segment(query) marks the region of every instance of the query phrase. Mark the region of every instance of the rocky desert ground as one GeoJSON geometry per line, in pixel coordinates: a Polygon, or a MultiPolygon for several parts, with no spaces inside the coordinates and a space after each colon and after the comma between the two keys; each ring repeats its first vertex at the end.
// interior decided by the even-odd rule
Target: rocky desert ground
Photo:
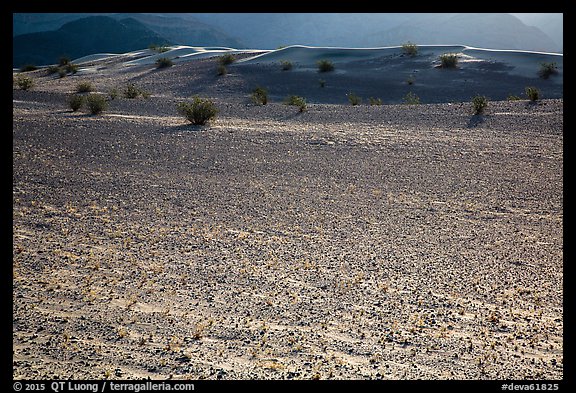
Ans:
{"type": "Polygon", "coordinates": [[[34,70],[35,87],[28,91],[13,89],[13,379],[526,379],[563,379],[563,99],[491,101],[484,116],[472,115],[470,101],[414,105],[395,104],[376,106],[310,102],[305,113],[276,99],[260,107],[248,98],[255,73],[232,68],[226,76],[215,75],[216,59],[202,59],[160,71],[151,66],[125,68],[100,62],[96,70],[62,78],[34,70]],[[66,101],[80,81],[89,81],[103,94],[132,82],[151,92],[150,98],[115,98],[101,116],[71,111],[66,101]],[[211,97],[221,112],[208,126],[191,126],[174,108],[194,93],[211,97]]]}

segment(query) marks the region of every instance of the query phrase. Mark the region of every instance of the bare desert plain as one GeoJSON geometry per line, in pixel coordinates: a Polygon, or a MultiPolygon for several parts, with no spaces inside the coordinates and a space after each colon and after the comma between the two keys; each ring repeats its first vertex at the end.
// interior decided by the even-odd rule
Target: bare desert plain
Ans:
{"type": "Polygon", "coordinates": [[[218,57],[206,55],[187,62],[173,54],[174,66],[158,70],[146,51],[120,56],[96,56],[80,63],[79,73],[61,78],[42,69],[26,73],[36,82],[31,90],[13,89],[13,379],[469,379],[563,379],[563,106],[561,73],[544,80],[537,75],[540,54],[501,53],[450,47],[462,56],[459,68],[452,70],[437,68],[437,55],[447,48],[423,48],[414,59],[395,52],[336,52],[329,50],[292,47],[280,51],[238,54],[225,75],[217,75],[218,57]],[[100,116],[69,109],[68,98],[84,80],[103,95],[132,83],[149,92],[149,98],[114,98],[100,116]],[[219,110],[217,118],[206,126],[193,126],[176,111],[176,104],[197,94],[212,99],[219,110]],[[524,86],[538,86],[542,99],[506,101],[507,94],[524,95],[524,86]],[[491,99],[483,115],[472,115],[471,96],[485,94],[491,99]],[[306,97],[308,106],[303,113],[281,101],[290,93],[306,97]],[[269,89],[268,105],[255,105],[249,97],[256,85],[269,89]],[[335,71],[320,74],[313,64],[321,57],[334,59],[335,71]],[[421,98],[421,105],[405,105],[401,99],[411,90],[421,98]],[[349,105],[346,94],[352,92],[364,98],[360,105],[349,105]],[[282,59],[294,61],[292,70],[281,70],[282,59]],[[368,105],[368,97],[381,97],[384,105],[368,105]]]}

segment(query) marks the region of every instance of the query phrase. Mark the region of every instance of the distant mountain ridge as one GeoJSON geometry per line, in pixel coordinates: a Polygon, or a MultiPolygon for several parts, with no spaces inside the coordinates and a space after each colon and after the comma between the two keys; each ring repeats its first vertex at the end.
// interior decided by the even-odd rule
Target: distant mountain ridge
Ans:
{"type": "Polygon", "coordinates": [[[28,63],[37,65],[54,63],[63,55],[73,58],[100,52],[119,53],[146,48],[151,44],[178,44],[200,46],[224,46],[238,48],[245,48],[243,43],[215,28],[189,17],[181,18],[174,14],[157,15],[132,13],[126,14],[13,14],[14,28],[13,32],[27,32],[13,36],[13,65],[17,67],[28,63]],[[38,31],[46,28],[49,31],[38,31]]]}
{"type": "Polygon", "coordinates": [[[56,31],[39,32],[20,35],[13,37],[13,66],[20,66],[27,63],[41,65],[57,63],[60,57],[65,56],[75,58],[99,52],[112,52],[121,53],[149,47],[149,43],[164,44],[170,44],[170,42],[133,18],[127,18],[120,20],[105,16],[91,16],[66,23],[56,31]]]}

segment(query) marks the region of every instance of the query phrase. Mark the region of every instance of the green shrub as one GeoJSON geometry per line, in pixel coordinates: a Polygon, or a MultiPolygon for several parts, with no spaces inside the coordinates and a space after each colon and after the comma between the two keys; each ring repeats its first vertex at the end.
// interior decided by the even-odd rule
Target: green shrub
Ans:
{"type": "Polygon", "coordinates": [[[218,60],[221,65],[227,65],[231,64],[235,61],[235,57],[231,54],[227,53],[229,54],[227,54],[220,56],[218,60]]]}
{"type": "Polygon", "coordinates": [[[162,53],[166,52],[170,50],[170,47],[163,45],[157,45],[153,43],[148,46],[149,49],[158,53],[162,53]]]}
{"type": "Polygon", "coordinates": [[[69,105],[71,109],[75,112],[79,110],[83,105],[85,100],[84,96],[74,94],[70,96],[69,101],[69,105]]]}
{"type": "Polygon", "coordinates": [[[351,105],[355,106],[360,104],[361,102],[361,98],[355,94],[354,93],[350,93],[346,95],[351,105]]]}
{"type": "Polygon", "coordinates": [[[53,65],[46,68],[47,75],[51,75],[55,73],[59,72],[60,68],[59,66],[53,65]]]}
{"type": "Polygon", "coordinates": [[[376,105],[382,105],[382,100],[380,98],[376,98],[370,97],[369,100],[369,102],[371,106],[376,105]]]}
{"type": "Polygon", "coordinates": [[[76,87],[76,92],[80,93],[91,92],[94,90],[94,87],[91,82],[87,81],[83,81],[83,82],[78,83],[76,87]]]}
{"type": "Polygon", "coordinates": [[[31,89],[34,85],[35,84],[34,80],[30,77],[21,75],[19,75],[15,78],[15,82],[18,87],[22,90],[27,90],[31,89]]]}
{"type": "Polygon", "coordinates": [[[305,98],[299,96],[293,95],[292,95],[288,97],[284,101],[286,105],[291,105],[296,106],[299,108],[299,112],[303,112],[306,110],[307,106],[305,98]]]}
{"type": "Polygon", "coordinates": [[[558,71],[557,66],[555,62],[550,62],[552,63],[541,63],[541,65],[540,69],[538,73],[540,77],[544,79],[548,79],[551,75],[554,75],[558,73],[558,71]]]}
{"type": "Polygon", "coordinates": [[[119,93],[117,88],[113,88],[109,90],[109,97],[112,101],[113,100],[117,98],[119,93]]]}
{"type": "Polygon", "coordinates": [[[319,82],[320,87],[323,88],[325,87],[326,83],[326,81],[322,79],[320,79],[319,82]]]}
{"type": "Polygon", "coordinates": [[[420,99],[417,95],[412,92],[410,92],[406,94],[407,95],[403,98],[403,102],[406,104],[411,105],[416,105],[420,104],[420,99]]]}
{"type": "Polygon", "coordinates": [[[458,58],[457,54],[451,53],[445,53],[447,54],[442,54],[440,57],[441,67],[444,68],[456,68],[458,63],[458,58]]]}
{"type": "Polygon", "coordinates": [[[252,99],[256,104],[261,105],[266,105],[268,101],[268,94],[267,90],[261,87],[258,87],[253,90],[252,95],[252,99]]]}
{"type": "Polygon", "coordinates": [[[123,91],[123,96],[126,98],[131,99],[135,99],[141,96],[144,98],[148,98],[150,97],[150,93],[138,87],[133,83],[128,83],[125,87],[123,91]]]}
{"type": "Polygon", "coordinates": [[[71,63],[71,62],[70,58],[66,56],[61,56],[59,60],[59,65],[61,66],[65,66],[71,63]]]}
{"type": "Polygon", "coordinates": [[[89,94],[86,98],[86,103],[91,114],[96,115],[101,113],[108,108],[108,103],[104,95],[100,94],[89,94]]]}
{"type": "Polygon", "coordinates": [[[484,96],[478,95],[474,97],[473,96],[472,102],[473,110],[475,115],[479,115],[483,113],[488,104],[488,99],[484,96]]]}
{"type": "Polygon", "coordinates": [[[281,67],[283,71],[287,71],[292,69],[293,67],[293,66],[292,62],[288,61],[281,61],[281,67]]]}
{"type": "Polygon", "coordinates": [[[181,114],[194,125],[204,125],[208,122],[216,118],[218,111],[215,105],[211,100],[199,98],[198,96],[194,96],[192,102],[182,102],[177,104],[177,111],[181,114]]]}
{"type": "Polygon", "coordinates": [[[332,62],[328,60],[319,60],[317,63],[319,72],[330,72],[334,70],[335,68],[332,62]]]}
{"type": "Polygon", "coordinates": [[[511,94],[509,94],[507,98],[508,101],[514,101],[521,100],[521,97],[511,94]]]}
{"type": "Polygon", "coordinates": [[[163,57],[156,60],[156,64],[157,68],[167,68],[173,66],[174,62],[170,59],[165,57],[163,57]]]}
{"type": "Polygon", "coordinates": [[[227,74],[228,72],[227,68],[224,64],[220,64],[217,68],[217,75],[219,76],[223,76],[227,74]]]}
{"type": "Polygon", "coordinates": [[[418,52],[418,47],[416,44],[409,42],[406,43],[402,45],[402,50],[404,54],[411,56],[416,56],[418,52]]]}
{"type": "Polygon", "coordinates": [[[78,72],[79,66],[75,64],[71,63],[70,63],[65,66],[65,69],[67,73],[75,74],[78,72]]]}
{"type": "Polygon", "coordinates": [[[540,97],[540,91],[535,87],[526,87],[525,90],[526,94],[530,101],[537,101],[540,97]]]}
{"type": "Polygon", "coordinates": [[[19,71],[22,72],[27,72],[34,71],[38,69],[38,67],[32,64],[27,64],[21,67],[20,67],[19,71]]]}

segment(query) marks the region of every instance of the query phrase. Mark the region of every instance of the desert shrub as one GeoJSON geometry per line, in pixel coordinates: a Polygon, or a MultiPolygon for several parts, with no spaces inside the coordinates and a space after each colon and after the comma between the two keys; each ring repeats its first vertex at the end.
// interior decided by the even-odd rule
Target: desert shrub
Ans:
{"type": "Polygon", "coordinates": [[[406,81],[408,85],[413,85],[415,83],[415,79],[413,75],[410,75],[408,79],[406,81]]]}
{"type": "Polygon", "coordinates": [[[403,44],[402,46],[402,50],[404,54],[411,56],[416,56],[418,52],[418,48],[416,44],[410,42],[410,41],[408,42],[403,44]]]}
{"type": "Polygon", "coordinates": [[[66,56],[61,56],[59,60],[59,65],[61,66],[65,66],[71,63],[71,62],[70,58],[66,56]]]}
{"type": "Polygon", "coordinates": [[[355,94],[354,93],[350,93],[346,95],[351,105],[355,106],[360,104],[361,102],[361,98],[355,94]]]}
{"type": "Polygon", "coordinates": [[[69,105],[71,109],[75,112],[79,110],[83,105],[85,100],[84,96],[74,94],[70,96],[69,101],[69,105]]]}
{"type": "Polygon", "coordinates": [[[67,73],[75,74],[78,72],[79,66],[75,64],[71,63],[69,63],[65,65],[65,69],[67,73]]]}
{"type": "Polygon", "coordinates": [[[456,68],[458,63],[458,58],[457,54],[453,53],[445,53],[447,54],[442,54],[440,57],[441,67],[444,68],[456,68]]]}
{"type": "Polygon", "coordinates": [[[552,63],[541,63],[541,65],[540,69],[538,73],[539,76],[544,79],[548,79],[551,75],[554,75],[558,73],[558,71],[557,66],[555,62],[550,62],[552,63]]]}
{"type": "Polygon", "coordinates": [[[369,102],[371,106],[376,105],[382,105],[382,100],[380,98],[376,98],[370,97],[369,100],[369,102]]]}
{"type": "Polygon", "coordinates": [[[108,108],[108,103],[104,95],[100,94],[89,94],[86,98],[86,103],[91,114],[96,115],[101,113],[108,108]]]}
{"type": "Polygon", "coordinates": [[[38,67],[32,64],[27,64],[20,67],[19,71],[22,72],[27,72],[34,71],[38,69],[38,67]]]}
{"type": "Polygon", "coordinates": [[[415,93],[411,92],[410,92],[406,94],[407,95],[403,98],[403,102],[406,104],[411,105],[416,105],[420,104],[420,99],[415,93]]]}
{"type": "Polygon", "coordinates": [[[158,53],[163,53],[168,51],[171,49],[167,46],[163,45],[157,45],[153,43],[148,46],[149,49],[158,53]]]}
{"type": "Polygon", "coordinates": [[[94,87],[91,82],[87,81],[83,81],[83,82],[78,83],[76,87],[76,92],[81,93],[90,92],[94,90],[94,87]]]}
{"type": "Polygon", "coordinates": [[[509,94],[507,98],[508,101],[514,101],[521,100],[521,97],[517,96],[518,95],[509,94]]]}
{"type": "Polygon", "coordinates": [[[53,65],[46,68],[47,75],[51,75],[55,73],[59,72],[60,69],[61,68],[55,65],[53,65]]]}
{"type": "Polygon", "coordinates": [[[299,112],[303,112],[305,111],[307,107],[305,98],[299,96],[293,95],[286,97],[285,102],[286,106],[287,105],[297,106],[299,108],[299,112]]]}
{"type": "Polygon", "coordinates": [[[267,90],[261,87],[257,87],[253,90],[252,95],[252,99],[256,104],[261,105],[266,105],[268,101],[268,94],[267,90]]]}
{"type": "Polygon", "coordinates": [[[221,65],[227,65],[231,64],[235,61],[235,57],[231,54],[227,53],[229,54],[227,54],[220,56],[218,60],[221,65]]]}
{"type": "Polygon", "coordinates": [[[67,76],[67,73],[65,69],[66,68],[60,67],[59,66],[58,71],[59,78],[63,78],[67,76]]]}
{"type": "Polygon", "coordinates": [[[537,101],[540,97],[540,91],[535,87],[526,87],[525,90],[526,94],[530,101],[537,101]]]}
{"type": "Polygon", "coordinates": [[[138,87],[133,83],[128,83],[125,87],[123,91],[123,96],[126,98],[131,99],[135,99],[141,96],[144,98],[148,98],[150,97],[150,93],[143,89],[138,87]]]}
{"type": "Polygon", "coordinates": [[[170,67],[174,64],[172,60],[166,57],[163,57],[156,60],[156,64],[157,68],[165,68],[170,67]]]}
{"type": "Polygon", "coordinates": [[[15,82],[18,87],[22,90],[27,90],[31,89],[34,85],[34,81],[31,77],[19,75],[15,78],[15,82]]]}
{"type": "Polygon", "coordinates": [[[119,93],[117,88],[113,88],[109,90],[109,97],[112,101],[113,100],[117,98],[119,93]]]}
{"type": "Polygon", "coordinates": [[[325,87],[326,83],[326,81],[322,79],[320,79],[319,82],[320,87],[323,88],[325,87]]]}
{"type": "Polygon", "coordinates": [[[218,110],[215,104],[210,99],[203,99],[195,95],[192,102],[182,102],[177,104],[177,111],[181,114],[194,125],[204,125],[208,122],[216,118],[218,110]]]}
{"type": "Polygon", "coordinates": [[[138,97],[140,93],[140,90],[133,83],[129,83],[124,89],[123,94],[124,97],[130,99],[134,99],[138,97]]]}
{"type": "Polygon", "coordinates": [[[227,68],[224,64],[220,64],[217,68],[217,75],[219,76],[223,76],[227,74],[228,72],[227,68]]]}
{"type": "Polygon", "coordinates": [[[473,110],[475,115],[479,115],[483,113],[488,104],[488,99],[484,96],[478,95],[474,97],[473,96],[472,102],[473,110]]]}
{"type": "Polygon", "coordinates": [[[329,72],[333,71],[335,67],[334,66],[332,62],[328,60],[319,60],[317,63],[319,73],[320,72],[329,72]]]}
{"type": "Polygon", "coordinates": [[[293,66],[292,62],[288,61],[281,61],[281,69],[284,71],[292,70],[293,66]]]}

